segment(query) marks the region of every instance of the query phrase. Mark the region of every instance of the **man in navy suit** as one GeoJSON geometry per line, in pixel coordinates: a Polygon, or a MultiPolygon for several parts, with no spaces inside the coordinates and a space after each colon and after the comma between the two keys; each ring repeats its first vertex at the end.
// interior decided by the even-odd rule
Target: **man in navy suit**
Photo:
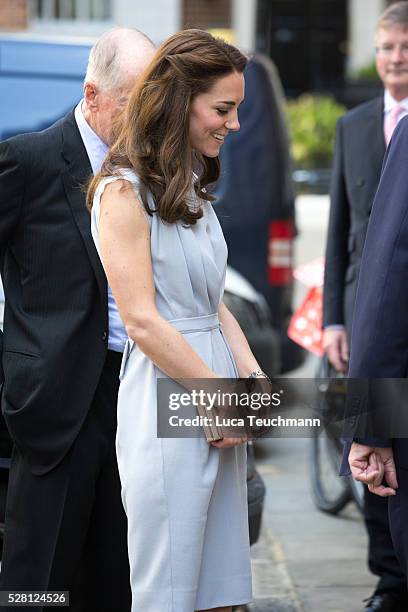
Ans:
{"type": "MultiPolygon", "coordinates": [[[[349,374],[350,378],[408,378],[408,120],[405,116],[397,126],[386,154],[379,186],[374,202],[363,253],[353,321],[349,374]]],[[[395,550],[406,575],[408,570],[408,439],[359,439],[352,443],[348,461],[354,478],[367,484],[370,491],[384,497],[389,497],[389,512],[391,532],[395,550]]],[[[399,52],[408,60],[408,42],[400,41],[399,52]]],[[[397,70],[394,79],[400,76],[397,70]]],[[[408,80],[408,66],[405,71],[408,80]]],[[[408,34],[408,27],[403,30],[408,34]]]]}
{"type": "MultiPolygon", "coordinates": [[[[384,92],[381,96],[354,108],[340,119],[337,126],[335,158],[332,176],[330,217],[327,241],[323,308],[324,344],[328,359],[336,370],[346,373],[348,368],[348,349],[362,253],[373,202],[379,182],[386,146],[398,121],[408,113],[408,62],[403,45],[408,45],[408,2],[400,2],[388,8],[380,18],[376,35],[377,53],[376,60],[377,72],[384,85],[384,92]]],[[[394,551],[388,521],[388,504],[386,499],[380,498],[366,491],[364,501],[364,515],[368,536],[368,561],[370,570],[379,577],[374,593],[364,608],[366,612],[399,610],[403,602],[408,609],[405,580],[394,551]]]]}

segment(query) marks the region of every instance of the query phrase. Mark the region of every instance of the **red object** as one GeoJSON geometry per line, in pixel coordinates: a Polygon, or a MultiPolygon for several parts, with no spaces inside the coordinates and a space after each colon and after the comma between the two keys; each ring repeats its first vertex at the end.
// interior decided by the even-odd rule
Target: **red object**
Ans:
{"type": "Polygon", "coordinates": [[[303,302],[295,312],[291,319],[288,330],[288,336],[295,342],[309,351],[319,356],[324,354],[322,343],[323,338],[322,325],[322,311],[323,291],[322,287],[312,287],[309,290],[303,302]]]}
{"type": "Polygon", "coordinates": [[[271,222],[269,226],[268,239],[268,279],[271,284],[277,286],[287,285],[293,280],[293,249],[294,229],[292,220],[277,220],[271,222]]]}

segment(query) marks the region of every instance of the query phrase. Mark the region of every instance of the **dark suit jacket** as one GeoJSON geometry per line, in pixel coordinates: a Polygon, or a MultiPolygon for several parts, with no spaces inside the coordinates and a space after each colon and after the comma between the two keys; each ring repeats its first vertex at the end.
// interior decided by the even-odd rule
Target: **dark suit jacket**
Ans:
{"type": "Polygon", "coordinates": [[[371,209],[379,181],[385,149],[383,130],[383,96],[359,106],[349,112],[340,119],[337,124],[336,143],[331,189],[331,203],[327,243],[324,288],[323,325],[344,324],[350,334],[360,263],[371,209]]]}
{"type": "MultiPolygon", "coordinates": [[[[404,117],[398,124],[384,159],[383,171],[371,214],[363,255],[354,314],[349,375],[356,378],[392,378],[407,377],[408,373],[408,118],[404,117]]],[[[408,440],[396,440],[393,445],[399,465],[408,468],[408,440]]]]}
{"type": "Polygon", "coordinates": [[[0,144],[0,232],[1,270],[6,299],[4,322],[4,339],[3,362],[5,380],[2,398],[2,408],[11,434],[15,442],[31,463],[33,472],[40,474],[52,469],[66,454],[81,427],[91,403],[106,358],[108,327],[106,279],[90,233],[90,217],[85,208],[85,196],[82,188],[91,174],[91,167],[72,112],[43,132],[17,136],[0,144]]]}

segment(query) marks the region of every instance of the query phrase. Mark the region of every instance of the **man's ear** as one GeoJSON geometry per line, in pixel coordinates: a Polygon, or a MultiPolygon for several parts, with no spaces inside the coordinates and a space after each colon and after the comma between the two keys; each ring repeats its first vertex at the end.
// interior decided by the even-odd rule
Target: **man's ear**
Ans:
{"type": "Polygon", "coordinates": [[[96,85],[91,81],[87,81],[84,85],[84,97],[86,104],[88,108],[91,112],[96,112],[99,107],[99,102],[98,89],[96,85]]]}

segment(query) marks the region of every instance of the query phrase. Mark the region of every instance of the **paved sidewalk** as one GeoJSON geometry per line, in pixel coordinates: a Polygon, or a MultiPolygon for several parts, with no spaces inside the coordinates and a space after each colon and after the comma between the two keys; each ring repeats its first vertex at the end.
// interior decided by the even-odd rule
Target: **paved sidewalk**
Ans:
{"type": "Polygon", "coordinates": [[[309,492],[308,454],[310,441],[302,439],[273,439],[257,443],[258,468],[267,485],[267,492],[261,540],[253,549],[254,594],[256,602],[248,609],[252,612],[360,612],[363,607],[362,600],[371,594],[376,580],[366,569],[366,552],[367,542],[363,523],[355,507],[351,503],[337,518],[316,511],[309,492]]]}
{"type": "Polygon", "coordinates": [[[255,603],[247,608],[251,612],[302,612],[303,609],[298,599],[298,595],[295,587],[288,572],[287,562],[279,540],[273,533],[266,524],[264,524],[261,540],[252,550],[254,585],[255,603]]]}

